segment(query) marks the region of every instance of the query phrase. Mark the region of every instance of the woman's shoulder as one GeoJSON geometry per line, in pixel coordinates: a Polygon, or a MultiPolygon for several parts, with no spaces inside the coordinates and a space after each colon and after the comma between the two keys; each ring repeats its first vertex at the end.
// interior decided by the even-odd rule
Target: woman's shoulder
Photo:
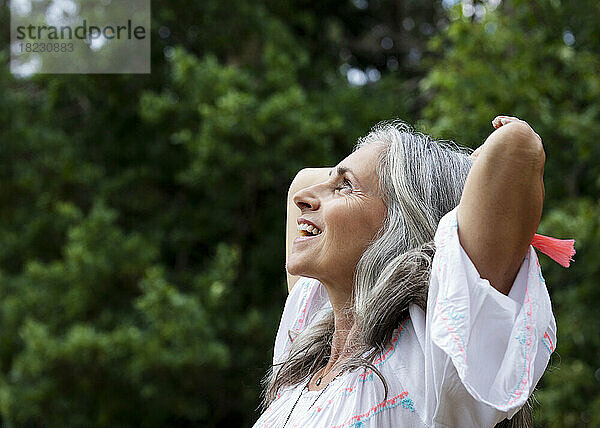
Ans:
{"type": "Polygon", "coordinates": [[[278,361],[286,355],[293,339],[310,325],[323,317],[331,308],[328,296],[324,286],[316,279],[304,277],[300,277],[290,292],[287,298],[275,342],[274,361],[278,361]]]}
{"type": "Polygon", "coordinates": [[[313,278],[301,277],[294,286],[289,295],[286,302],[286,309],[290,306],[291,315],[294,315],[295,328],[301,330],[311,323],[316,312],[322,309],[327,309],[331,307],[326,289],[321,282],[313,278]]]}

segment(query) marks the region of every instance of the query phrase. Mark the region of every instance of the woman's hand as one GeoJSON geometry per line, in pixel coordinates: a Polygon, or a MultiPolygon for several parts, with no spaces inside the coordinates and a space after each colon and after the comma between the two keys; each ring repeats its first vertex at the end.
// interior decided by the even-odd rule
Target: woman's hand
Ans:
{"type": "MultiPolygon", "coordinates": [[[[516,117],[499,115],[495,117],[492,121],[492,125],[496,130],[505,125],[512,123],[518,123],[525,126],[538,138],[540,142],[542,141],[541,137],[535,132],[527,122],[520,119],[516,117]]],[[[478,157],[485,145],[483,144],[477,148],[470,156],[474,161],[478,157]]]]}
{"type": "Polygon", "coordinates": [[[516,122],[524,124],[535,134],[540,141],[541,142],[542,141],[540,136],[536,133],[535,132],[527,122],[520,119],[516,117],[508,116],[497,116],[492,120],[492,124],[495,129],[501,128],[500,127],[509,123],[516,122]]]}

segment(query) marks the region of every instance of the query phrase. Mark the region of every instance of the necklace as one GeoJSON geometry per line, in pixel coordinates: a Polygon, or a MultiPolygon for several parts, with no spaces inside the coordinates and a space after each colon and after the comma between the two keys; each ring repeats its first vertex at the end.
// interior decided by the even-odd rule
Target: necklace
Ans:
{"type": "MultiPolygon", "coordinates": [[[[327,373],[323,374],[317,378],[316,382],[315,380],[315,385],[319,387],[322,381],[323,377],[327,376],[333,369],[335,365],[334,363],[327,373]]],[[[310,380],[309,381],[310,383],[310,380]]]]}
{"type": "MultiPolygon", "coordinates": [[[[292,414],[302,395],[305,389],[307,390],[311,380],[310,377],[308,383],[302,389],[290,411],[282,428],[285,428],[292,414]]],[[[322,395],[331,383],[338,377],[340,373],[338,373],[321,391],[309,407],[308,410],[310,410],[322,395]]],[[[320,385],[323,376],[319,377],[315,383],[316,387],[320,385]]],[[[334,368],[332,367],[327,374],[334,368]]]]}

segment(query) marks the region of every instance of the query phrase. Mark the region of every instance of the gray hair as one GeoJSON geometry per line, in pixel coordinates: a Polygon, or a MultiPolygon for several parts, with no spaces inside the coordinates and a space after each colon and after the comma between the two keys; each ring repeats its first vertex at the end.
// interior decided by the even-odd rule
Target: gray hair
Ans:
{"type": "MultiPolygon", "coordinates": [[[[356,346],[351,357],[341,365],[342,372],[367,367],[381,378],[387,398],[388,387],[385,378],[371,362],[390,342],[395,329],[409,317],[408,306],[415,303],[425,311],[432,260],[435,252],[433,240],[437,226],[443,216],[459,204],[466,178],[472,165],[471,149],[460,147],[450,141],[435,141],[431,137],[412,130],[407,124],[397,120],[378,123],[365,137],[359,139],[355,149],[374,144],[382,146],[377,165],[380,193],[386,205],[386,216],[380,231],[359,260],[356,270],[351,305],[347,310],[356,324],[356,337],[352,338],[356,346]]],[[[264,410],[274,400],[279,389],[305,381],[328,362],[335,327],[333,313],[329,312],[325,317],[299,334],[290,332],[295,335],[287,360],[271,369],[263,381],[265,388],[263,402],[264,410]]],[[[522,417],[527,413],[521,410],[504,426],[525,427],[531,425],[522,417]]]]}

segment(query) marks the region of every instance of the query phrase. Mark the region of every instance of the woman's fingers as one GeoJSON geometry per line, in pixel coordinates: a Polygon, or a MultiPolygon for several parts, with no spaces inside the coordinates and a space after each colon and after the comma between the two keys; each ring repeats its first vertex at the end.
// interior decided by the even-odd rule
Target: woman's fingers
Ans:
{"type": "Polygon", "coordinates": [[[516,117],[500,115],[495,117],[492,121],[492,126],[496,129],[500,128],[502,126],[512,122],[521,122],[527,125],[534,133],[540,141],[542,141],[541,137],[535,132],[527,122],[516,117]]]}
{"type": "Polygon", "coordinates": [[[525,122],[520,119],[516,117],[499,115],[501,116],[497,116],[493,119],[492,124],[495,129],[497,129],[503,125],[507,124],[507,123],[519,121],[523,122],[525,122]]]}
{"type": "MultiPolygon", "coordinates": [[[[497,115],[492,121],[493,126],[496,130],[503,126],[513,122],[519,122],[526,125],[537,137],[541,141],[542,141],[541,137],[537,134],[527,122],[517,117],[502,115],[497,115]]],[[[485,144],[481,144],[470,156],[474,161],[480,154],[482,150],[485,146],[485,144]]]]}
{"type": "MultiPolygon", "coordinates": [[[[492,126],[496,129],[511,122],[522,121],[520,122],[524,122],[519,119],[520,118],[509,116],[500,115],[495,117],[492,121],[492,126]]],[[[481,152],[484,145],[481,145],[470,155],[471,159],[475,160],[481,152]]]]}

